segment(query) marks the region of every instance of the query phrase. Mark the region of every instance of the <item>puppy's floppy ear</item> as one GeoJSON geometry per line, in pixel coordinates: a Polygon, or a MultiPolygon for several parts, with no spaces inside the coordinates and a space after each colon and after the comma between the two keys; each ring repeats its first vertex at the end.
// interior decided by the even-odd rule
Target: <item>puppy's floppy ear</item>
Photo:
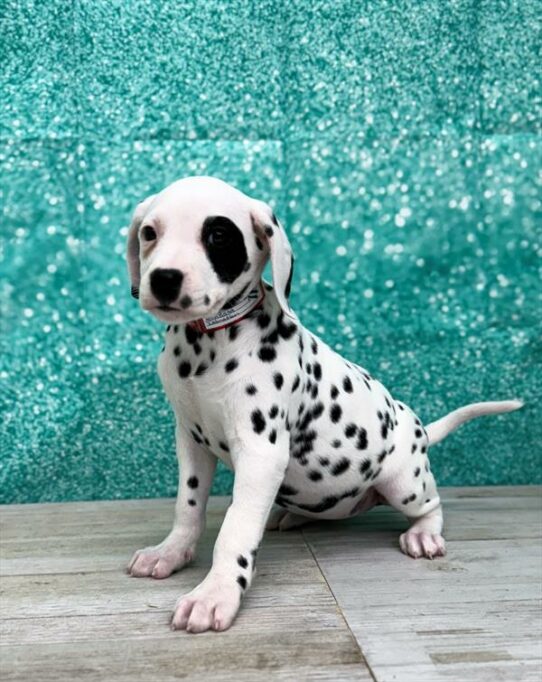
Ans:
{"type": "Polygon", "coordinates": [[[135,298],[139,298],[140,272],[139,245],[139,238],[138,234],[140,226],[152,202],[157,194],[150,196],[142,202],[138,204],[133,214],[131,223],[128,234],[126,257],[131,284],[131,295],[135,298]]]}
{"type": "Polygon", "coordinates": [[[294,260],[292,249],[284,229],[275,216],[271,208],[264,202],[252,200],[251,216],[254,230],[258,239],[268,244],[274,289],[278,301],[284,313],[293,319],[297,319],[290,307],[288,302],[293,274],[294,260]]]}

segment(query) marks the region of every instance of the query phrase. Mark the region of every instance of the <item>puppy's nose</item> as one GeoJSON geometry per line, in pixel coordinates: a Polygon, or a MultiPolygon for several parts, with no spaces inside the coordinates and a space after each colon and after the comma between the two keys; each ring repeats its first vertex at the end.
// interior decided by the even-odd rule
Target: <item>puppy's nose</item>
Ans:
{"type": "Polygon", "coordinates": [[[179,295],[183,279],[183,274],[180,270],[174,269],[156,269],[151,273],[150,280],[150,284],[152,293],[160,303],[166,305],[172,303],[179,295]]]}

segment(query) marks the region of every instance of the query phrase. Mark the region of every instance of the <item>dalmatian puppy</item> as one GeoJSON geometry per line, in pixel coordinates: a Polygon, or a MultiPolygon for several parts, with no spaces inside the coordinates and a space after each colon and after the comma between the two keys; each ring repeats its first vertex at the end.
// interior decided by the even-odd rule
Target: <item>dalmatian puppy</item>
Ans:
{"type": "Polygon", "coordinates": [[[460,408],[425,427],[409,407],[396,399],[368,371],[344,359],[302,325],[288,304],[294,257],[285,232],[268,205],[251,198],[216,178],[191,177],[180,180],[136,206],[128,237],[127,255],[132,291],[142,308],[167,324],[164,347],[158,359],[158,372],[176,417],[176,447],[181,472],[172,531],[159,545],[136,551],[127,569],[131,576],[165,578],[192,561],[205,524],[205,510],[218,457],[235,472],[233,496],[214,547],[212,567],[202,583],[176,602],[171,627],[192,632],[228,629],[254,576],[257,551],[266,526],[287,529],[311,519],[340,519],[356,515],[382,502],[404,513],[413,524],[399,539],[400,548],[408,556],[434,558],[445,554],[441,503],[428,458],[428,449],[461,424],[477,416],[512,411],[522,405],[516,401],[479,403],[460,408]],[[274,288],[262,282],[262,271],[270,258],[274,288]],[[269,516],[274,502],[280,510],[269,516]]]}

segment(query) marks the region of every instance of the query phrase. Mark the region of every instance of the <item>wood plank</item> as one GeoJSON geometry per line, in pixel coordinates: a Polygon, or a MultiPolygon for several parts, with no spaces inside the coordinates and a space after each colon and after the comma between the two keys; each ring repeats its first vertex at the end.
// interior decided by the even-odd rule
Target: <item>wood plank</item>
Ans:
{"type": "Polygon", "coordinates": [[[443,680],[539,680],[542,667],[540,591],[542,576],[542,489],[527,486],[518,488],[444,489],[448,557],[440,562],[414,561],[398,553],[398,534],[408,526],[400,515],[386,507],[345,522],[314,524],[302,532],[267,533],[259,558],[259,574],[234,628],[227,632],[194,636],[171,632],[167,626],[174,600],[201,580],[210,565],[214,540],[229,499],[211,498],[208,528],[195,564],[165,581],[130,578],[122,571],[135,548],[160,541],[170,527],[174,500],[143,500],[45,505],[18,505],[0,508],[1,566],[0,670],[3,680],[93,680],[190,679],[257,680],[271,677],[278,680],[390,680],[432,682],[443,680]],[[356,645],[348,626],[357,638],[364,654],[356,645]]]}
{"type": "Polygon", "coordinates": [[[199,583],[210,567],[214,540],[229,500],[212,500],[208,523],[196,562],[166,581],[130,578],[123,570],[135,548],[161,540],[169,528],[173,510],[173,500],[104,503],[78,503],[74,505],[31,505],[2,511],[2,519],[8,540],[2,543],[0,658],[2,680],[55,680],[172,680],[176,679],[265,680],[271,674],[278,680],[372,680],[359,650],[300,532],[268,535],[258,556],[258,577],[233,628],[225,633],[209,633],[197,636],[169,630],[169,619],[176,599],[199,583]]]}
{"type": "Polygon", "coordinates": [[[529,489],[518,495],[491,489],[493,496],[484,491],[443,491],[448,556],[436,561],[413,560],[400,554],[397,547],[398,534],[407,525],[400,515],[390,510],[380,509],[334,528],[321,524],[307,527],[303,532],[377,680],[425,681],[456,680],[540,680],[542,668],[540,590],[542,578],[542,509],[540,489],[529,489]]]}

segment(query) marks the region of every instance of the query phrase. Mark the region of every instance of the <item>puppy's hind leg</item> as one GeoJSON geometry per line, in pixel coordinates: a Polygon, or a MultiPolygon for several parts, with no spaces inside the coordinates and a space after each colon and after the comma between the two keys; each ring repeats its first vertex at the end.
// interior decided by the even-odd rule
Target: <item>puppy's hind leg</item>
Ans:
{"type": "Polygon", "coordinates": [[[413,558],[425,557],[431,559],[446,555],[445,541],[442,535],[443,521],[442,508],[434,477],[430,470],[427,455],[418,450],[414,453],[408,453],[402,458],[401,467],[395,471],[391,477],[376,487],[378,491],[390,505],[407,516],[412,522],[410,528],[399,537],[399,544],[402,552],[413,558]]]}

